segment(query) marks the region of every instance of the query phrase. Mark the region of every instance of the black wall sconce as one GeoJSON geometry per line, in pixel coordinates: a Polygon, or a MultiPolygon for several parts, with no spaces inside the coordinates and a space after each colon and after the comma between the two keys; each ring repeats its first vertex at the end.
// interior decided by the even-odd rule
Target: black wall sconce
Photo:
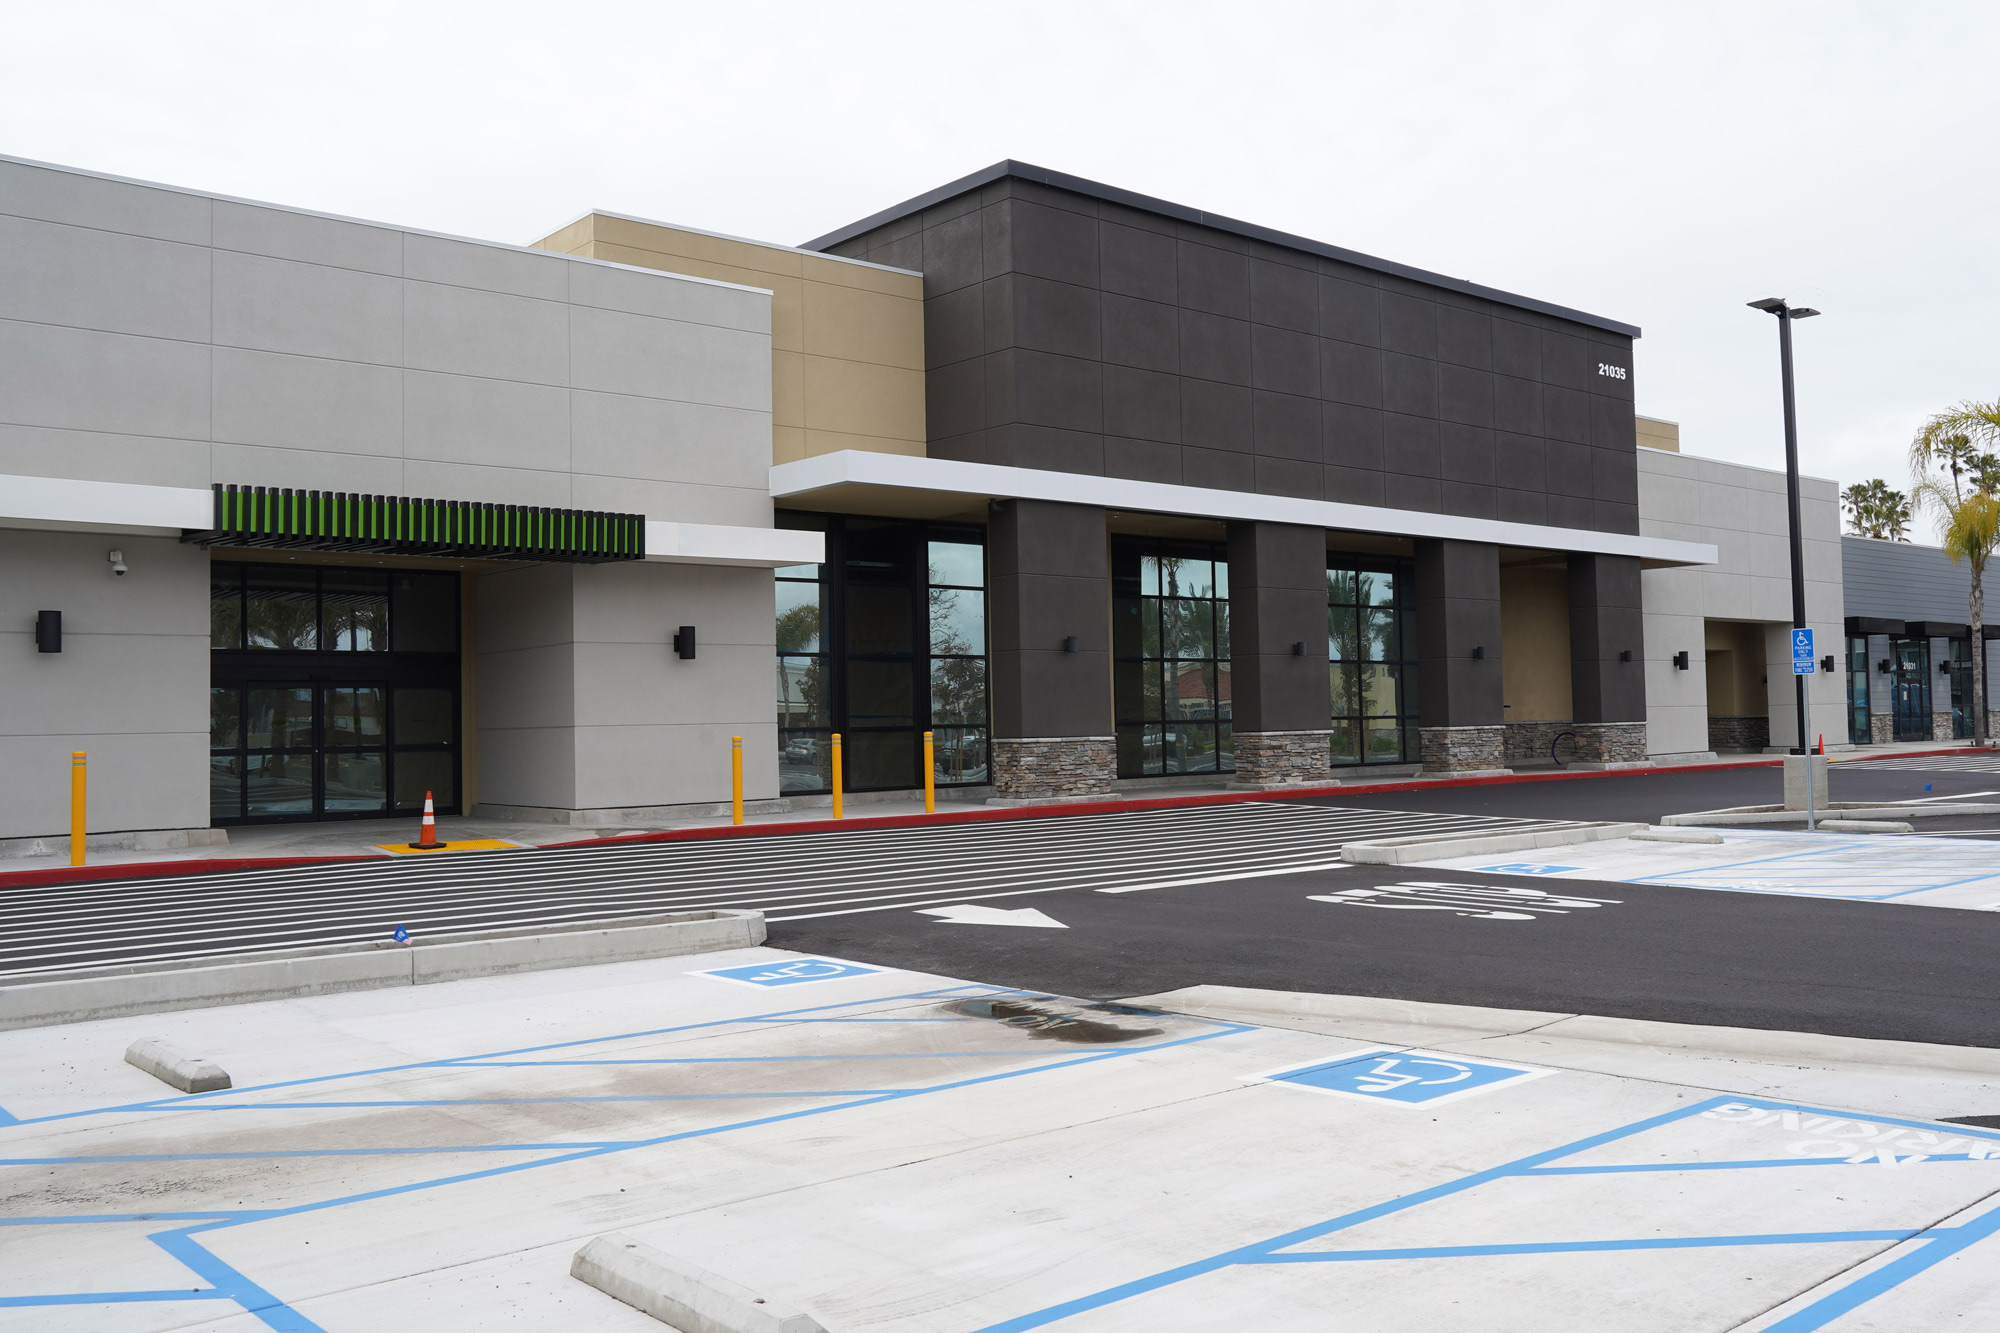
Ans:
{"type": "Polygon", "coordinates": [[[1878,662],[1877,667],[1879,673],[1886,675],[1891,674],[1893,669],[1892,662],[1888,659],[1883,659],[1878,662]]]}
{"type": "Polygon", "coordinates": [[[1951,664],[1948,660],[1939,662],[1938,669],[1940,675],[1949,675],[1951,670],[1951,664]]]}
{"type": "Polygon", "coordinates": [[[680,659],[691,660],[696,657],[696,628],[692,626],[680,626],[672,637],[672,648],[680,659]]]}
{"type": "Polygon", "coordinates": [[[58,610],[39,610],[36,619],[36,650],[41,653],[60,653],[62,649],[62,613],[58,610]]]}
{"type": "Polygon", "coordinates": [[[1074,653],[1078,651],[1078,638],[1075,636],[1066,636],[1062,642],[1062,651],[1066,653],[1074,653]]]}
{"type": "Polygon", "coordinates": [[[1821,665],[1821,669],[1824,673],[1831,674],[1835,673],[1837,669],[1837,658],[1831,654],[1823,658],[1821,665]]]}
{"type": "Polygon", "coordinates": [[[1633,655],[1631,650],[1621,650],[1619,656],[1619,661],[1623,663],[1630,663],[1633,659],[1633,655]]]}
{"type": "Polygon", "coordinates": [[[1471,656],[1473,660],[1483,660],[1485,656],[1485,651],[1483,646],[1474,646],[1471,652],[1471,656]]]}
{"type": "Polygon", "coordinates": [[[1305,654],[1305,645],[1303,641],[1295,641],[1291,649],[1291,655],[1302,658],[1305,654]]]}
{"type": "Polygon", "coordinates": [[[1684,671],[1690,669],[1690,654],[1688,650],[1682,650],[1674,655],[1672,662],[1675,669],[1684,671]]]}

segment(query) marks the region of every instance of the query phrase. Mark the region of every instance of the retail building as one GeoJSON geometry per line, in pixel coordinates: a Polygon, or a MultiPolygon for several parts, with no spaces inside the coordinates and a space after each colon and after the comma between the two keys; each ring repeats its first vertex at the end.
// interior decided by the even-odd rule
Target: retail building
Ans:
{"type": "MultiPolygon", "coordinates": [[[[526,248],[456,238],[0,159],[0,824],[0,839],[42,839],[64,828],[67,753],[92,752],[94,830],[167,836],[245,821],[381,816],[438,793],[443,809],[602,825],[660,823],[726,799],[730,736],[745,737],[751,800],[819,800],[839,734],[849,792],[915,788],[927,731],[945,797],[1042,800],[1189,782],[1265,787],[1395,772],[1468,774],[1548,761],[1636,765],[1790,740],[1789,695],[1761,679],[1785,659],[1782,478],[1679,454],[1672,427],[1634,416],[1633,326],[1017,163],[1002,163],[796,248],[593,211],[526,248]],[[41,611],[60,612],[60,651],[36,651],[41,611]]],[[[1812,619],[1835,641],[1843,615],[1830,483],[1807,483],[1812,619]]],[[[1818,676],[1813,706],[1842,723],[1840,680],[1818,676]]]]}

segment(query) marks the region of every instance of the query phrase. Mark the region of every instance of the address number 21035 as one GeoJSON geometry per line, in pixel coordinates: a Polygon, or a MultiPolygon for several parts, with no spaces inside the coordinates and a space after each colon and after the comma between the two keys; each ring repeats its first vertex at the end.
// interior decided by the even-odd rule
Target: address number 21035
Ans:
{"type": "Polygon", "coordinates": [[[1604,363],[1598,363],[1598,375],[1619,380],[1626,380],[1628,376],[1627,368],[1604,363]]]}

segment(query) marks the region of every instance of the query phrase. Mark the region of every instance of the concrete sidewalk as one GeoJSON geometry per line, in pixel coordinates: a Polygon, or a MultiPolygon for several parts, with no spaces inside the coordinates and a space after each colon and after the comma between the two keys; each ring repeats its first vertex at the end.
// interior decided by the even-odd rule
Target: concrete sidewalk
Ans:
{"type": "MultiPolygon", "coordinates": [[[[397,818],[230,827],[227,844],[168,850],[90,851],[86,867],[129,867],[138,874],[191,870],[220,862],[393,856],[418,835],[419,818],[412,815],[397,818]]],[[[1313,796],[1359,796],[1390,791],[1620,777],[1708,768],[1738,768],[1777,764],[1779,757],[1742,755],[1714,764],[1664,765],[1611,772],[1521,766],[1512,777],[1468,779],[1447,777],[1425,778],[1404,768],[1359,780],[1353,775],[1325,784],[1278,791],[1252,792],[1225,780],[1159,783],[1128,779],[1101,802],[1028,802],[1011,808],[1048,814],[1136,805],[1156,806],[1313,796]]],[[[498,841],[521,847],[542,847],[653,833],[726,833],[733,824],[726,806],[713,813],[696,813],[681,819],[603,827],[442,815],[436,821],[440,841],[498,841]]],[[[845,800],[845,822],[1006,817],[1009,809],[940,792],[935,816],[925,814],[921,792],[855,793],[845,800]]],[[[745,828],[794,831],[843,827],[832,819],[831,798],[823,795],[755,803],[745,816],[745,828]]],[[[67,869],[63,840],[51,837],[49,855],[0,858],[0,886],[21,878],[23,872],[57,872],[67,869]]],[[[1963,747],[1909,744],[1829,755],[1830,764],[1906,755],[1954,753],[1963,747]]],[[[56,877],[43,873],[30,876],[37,880],[56,877]]]]}
{"type": "Polygon", "coordinates": [[[2000,1131],[1937,1121],[2000,1111],[2000,1052],[1204,986],[1109,1007],[767,949],[0,1033],[0,1192],[8,1219],[0,1330],[146,1333],[199,1328],[658,1330],[659,1324],[567,1275],[577,1248],[613,1230],[812,1315],[835,1333],[1101,1333],[1235,1328],[1320,1333],[1335,1309],[1343,1327],[1526,1333],[1758,1333],[1990,1327],[1999,1319],[2000,1131]],[[232,1075],[232,1089],[184,1096],[121,1060],[141,1037],[202,1054],[232,1075]]]}

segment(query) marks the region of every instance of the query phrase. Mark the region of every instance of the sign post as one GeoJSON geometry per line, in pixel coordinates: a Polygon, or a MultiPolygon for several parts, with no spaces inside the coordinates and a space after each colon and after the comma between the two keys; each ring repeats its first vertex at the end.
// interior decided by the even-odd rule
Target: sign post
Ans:
{"type": "MultiPolygon", "coordinates": [[[[1791,631],[1792,668],[1800,686],[1804,684],[1803,677],[1815,674],[1817,661],[1815,651],[1814,631],[1810,628],[1796,627],[1791,631]]],[[[1805,777],[1807,793],[1807,831],[1816,830],[1816,780],[1814,747],[1805,743],[1805,734],[1802,729],[1800,736],[1800,748],[1805,760],[1805,777]]],[[[1801,727],[1805,723],[1802,714],[1801,727]]]]}

